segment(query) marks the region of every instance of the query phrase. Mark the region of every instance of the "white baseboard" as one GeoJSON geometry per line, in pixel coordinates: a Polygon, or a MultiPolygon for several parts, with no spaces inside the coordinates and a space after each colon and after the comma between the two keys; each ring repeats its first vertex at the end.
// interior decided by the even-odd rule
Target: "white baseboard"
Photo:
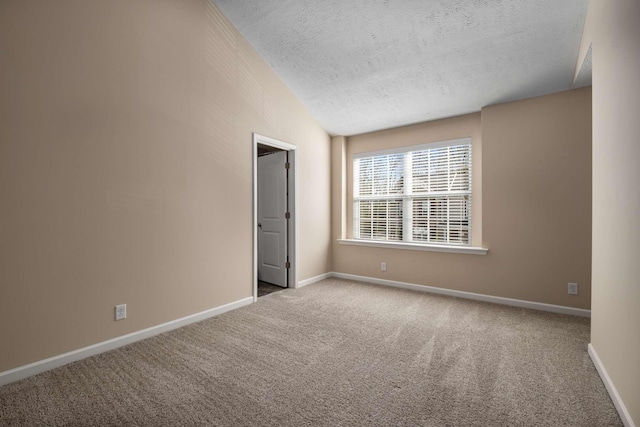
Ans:
{"type": "Polygon", "coordinates": [[[590,342],[588,345],[588,352],[592,361],[594,364],[618,412],[623,423],[627,427],[634,427],[636,426],[617,391],[617,390],[600,359],[595,349],[590,342]]]}
{"type": "Polygon", "coordinates": [[[591,311],[589,310],[543,303],[521,300],[494,296],[442,288],[389,280],[342,273],[332,272],[331,277],[346,279],[387,286],[450,296],[493,303],[557,313],[573,315],[583,317],[591,317],[591,311]]]}
{"type": "Polygon", "coordinates": [[[253,303],[254,297],[248,297],[243,299],[201,312],[142,330],[118,337],[76,350],[26,365],[2,372],[0,372],[0,386],[46,371],[101,353],[148,338],[155,335],[162,333],[224,313],[253,303]]]}
{"type": "Polygon", "coordinates": [[[329,272],[307,279],[298,282],[296,288],[300,288],[320,281],[332,277],[334,273],[329,272]]]}

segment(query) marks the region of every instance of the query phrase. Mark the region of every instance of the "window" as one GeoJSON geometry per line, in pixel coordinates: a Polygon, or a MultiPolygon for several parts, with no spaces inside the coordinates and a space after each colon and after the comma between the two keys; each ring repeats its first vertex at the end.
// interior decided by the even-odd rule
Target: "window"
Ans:
{"type": "Polygon", "coordinates": [[[361,239],[448,245],[470,245],[471,211],[471,138],[460,139],[399,149],[354,155],[354,239],[361,239]]]}

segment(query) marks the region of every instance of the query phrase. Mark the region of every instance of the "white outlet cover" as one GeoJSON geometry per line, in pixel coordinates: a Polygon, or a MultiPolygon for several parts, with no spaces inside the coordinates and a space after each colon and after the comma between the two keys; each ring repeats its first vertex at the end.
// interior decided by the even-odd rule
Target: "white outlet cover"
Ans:
{"type": "Polygon", "coordinates": [[[381,265],[381,271],[386,271],[387,269],[387,264],[384,262],[382,262],[381,265]]]}
{"type": "Polygon", "coordinates": [[[578,295],[578,284],[576,283],[568,283],[568,294],[573,295],[578,295]]]}
{"type": "Polygon", "coordinates": [[[120,304],[122,305],[117,305],[115,308],[115,320],[121,320],[126,318],[126,304],[120,304]]]}

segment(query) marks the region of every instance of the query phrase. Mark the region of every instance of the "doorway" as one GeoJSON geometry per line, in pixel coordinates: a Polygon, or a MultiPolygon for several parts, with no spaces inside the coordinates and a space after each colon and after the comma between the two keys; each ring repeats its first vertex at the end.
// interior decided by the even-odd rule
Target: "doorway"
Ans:
{"type": "Polygon", "coordinates": [[[287,239],[289,214],[287,197],[288,177],[288,151],[276,149],[258,144],[257,174],[258,178],[257,216],[258,262],[258,277],[259,285],[263,282],[282,288],[288,287],[287,269],[289,268],[289,260],[287,239]]]}
{"type": "MultiPolygon", "coordinates": [[[[253,138],[253,287],[254,302],[259,297],[258,283],[271,285],[262,286],[274,290],[288,287],[295,288],[297,283],[296,278],[296,246],[297,238],[296,203],[297,199],[296,170],[296,147],[288,143],[254,133],[253,138]]],[[[268,293],[261,288],[260,294],[268,293]]]]}

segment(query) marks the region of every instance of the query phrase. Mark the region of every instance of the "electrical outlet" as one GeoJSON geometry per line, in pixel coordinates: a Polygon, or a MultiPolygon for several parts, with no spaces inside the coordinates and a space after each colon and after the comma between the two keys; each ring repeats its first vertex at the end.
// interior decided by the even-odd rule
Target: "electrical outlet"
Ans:
{"type": "Polygon", "coordinates": [[[120,305],[116,305],[115,308],[115,320],[121,320],[126,318],[126,304],[122,304],[120,305]]]}
{"type": "Polygon", "coordinates": [[[387,271],[387,264],[384,262],[382,262],[381,265],[381,271],[387,271]]]}
{"type": "Polygon", "coordinates": [[[568,294],[571,295],[578,295],[578,284],[576,283],[568,283],[568,294]]]}

